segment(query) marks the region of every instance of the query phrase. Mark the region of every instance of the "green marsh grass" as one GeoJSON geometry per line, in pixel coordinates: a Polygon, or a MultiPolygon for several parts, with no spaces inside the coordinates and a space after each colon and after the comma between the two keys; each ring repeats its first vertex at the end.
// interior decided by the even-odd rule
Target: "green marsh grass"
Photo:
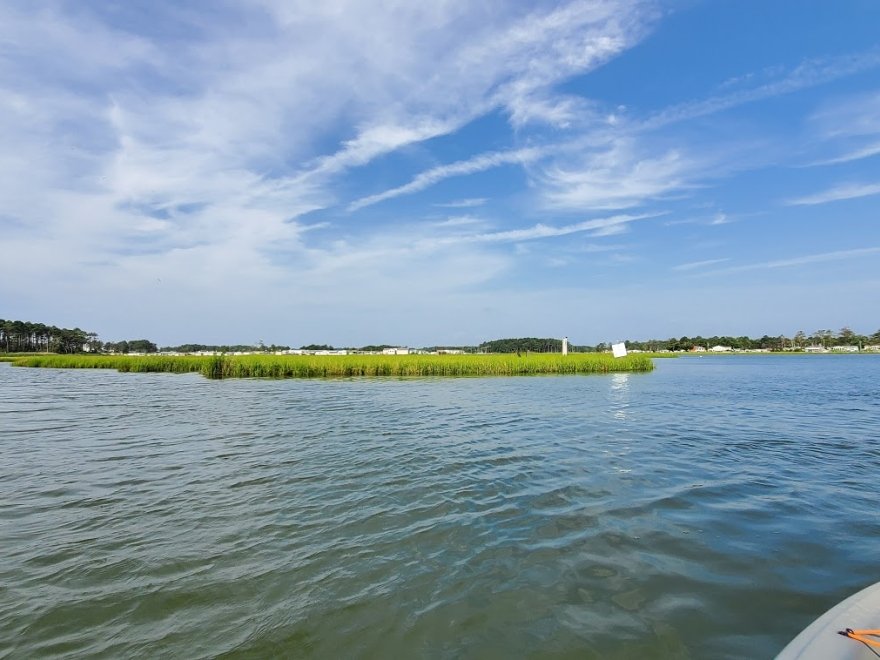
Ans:
{"type": "Polygon", "coordinates": [[[235,378],[312,378],[378,376],[406,377],[417,376],[500,376],[607,373],[612,372],[644,372],[653,370],[653,363],[648,356],[633,355],[617,359],[608,354],[532,354],[519,357],[512,354],[489,354],[485,355],[415,355],[397,356],[375,355],[319,356],[274,355],[210,356],[127,356],[75,355],[35,355],[12,359],[13,365],[22,367],[112,369],[124,372],[177,373],[199,373],[210,379],[235,378]]]}
{"type": "Polygon", "coordinates": [[[72,369],[78,368],[87,369],[115,369],[121,372],[159,373],[157,372],[176,373],[200,372],[207,358],[196,356],[148,356],[65,354],[32,354],[25,357],[16,357],[11,360],[13,366],[72,369]]]}

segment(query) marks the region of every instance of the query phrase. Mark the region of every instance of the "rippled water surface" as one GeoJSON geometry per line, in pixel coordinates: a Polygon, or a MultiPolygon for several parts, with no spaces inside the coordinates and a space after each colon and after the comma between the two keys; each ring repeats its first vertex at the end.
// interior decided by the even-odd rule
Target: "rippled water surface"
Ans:
{"type": "Polygon", "coordinates": [[[669,658],[771,657],[814,617],[850,593],[880,578],[880,356],[740,356],[660,360],[653,374],[527,378],[288,381],[209,381],[197,376],[119,374],[115,372],[0,368],[0,656],[210,657],[669,658]]]}

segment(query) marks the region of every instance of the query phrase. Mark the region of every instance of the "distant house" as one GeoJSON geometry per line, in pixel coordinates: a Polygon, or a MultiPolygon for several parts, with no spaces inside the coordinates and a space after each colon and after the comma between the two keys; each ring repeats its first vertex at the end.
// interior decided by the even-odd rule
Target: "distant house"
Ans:
{"type": "Polygon", "coordinates": [[[732,351],[732,347],[729,346],[717,345],[712,347],[709,350],[712,352],[720,353],[723,352],[728,352],[732,351]]]}
{"type": "Polygon", "coordinates": [[[691,352],[706,352],[706,348],[702,346],[694,346],[691,348],[691,352]]]}
{"type": "Polygon", "coordinates": [[[820,353],[827,352],[827,349],[820,345],[812,345],[804,347],[804,352],[816,353],[820,353]]]}
{"type": "Polygon", "coordinates": [[[410,353],[410,349],[405,347],[393,347],[389,348],[382,349],[382,355],[407,355],[410,353]]]}
{"type": "Polygon", "coordinates": [[[834,346],[830,349],[835,352],[858,352],[859,350],[858,346],[848,346],[845,345],[841,346],[834,346]]]}

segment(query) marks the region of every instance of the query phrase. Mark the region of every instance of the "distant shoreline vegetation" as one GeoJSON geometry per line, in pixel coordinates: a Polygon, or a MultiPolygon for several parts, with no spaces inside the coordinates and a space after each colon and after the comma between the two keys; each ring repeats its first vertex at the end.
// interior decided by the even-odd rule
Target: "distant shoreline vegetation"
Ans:
{"type": "MultiPolygon", "coordinates": [[[[0,319],[0,353],[12,354],[57,353],[63,354],[142,355],[167,354],[171,355],[242,354],[250,353],[267,354],[293,353],[326,355],[348,353],[437,353],[460,354],[562,353],[562,338],[509,338],[486,341],[476,345],[446,345],[412,348],[391,344],[368,345],[359,347],[337,347],[327,344],[308,344],[296,349],[286,345],[266,344],[260,340],[256,344],[218,345],[192,343],[161,347],[147,339],[132,339],[117,341],[101,341],[96,332],[58,327],[41,323],[0,319]]],[[[818,330],[810,334],[800,330],[790,337],[783,335],[752,338],[745,336],[703,336],[640,340],[623,340],[629,351],[656,353],[700,351],[782,351],[789,352],[829,350],[835,348],[880,349],[880,330],[871,335],[858,334],[846,326],[837,331],[818,330]]],[[[595,345],[584,345],[570,342],[569,349],[572,353],[603,353],[610,350],[610,343],[601,342],[595,345]]]]}
{"type": "Polygon", "coordinates": [[[505,376],[591,374],[618,372],[648,372],[655,368],[649,355],[633,355],[616,359],[607,354],[576,353],[567,355],[547,353],[524,354],[442,355],[341,355],[323,356],[301,355],[171,356],[49,355],[32,355],[4,358],[16,367],[114,369],[123,372],[156,373],[199,373],[210,379],[239,378],[322,378],[378,376],[406,377],[449,376],[505,376]]]}

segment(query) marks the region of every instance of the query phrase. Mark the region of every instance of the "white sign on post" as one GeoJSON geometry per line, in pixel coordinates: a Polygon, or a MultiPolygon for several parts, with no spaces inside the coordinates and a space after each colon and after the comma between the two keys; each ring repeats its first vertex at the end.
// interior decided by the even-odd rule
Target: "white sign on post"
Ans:
{"type": "Polygon", "coordinates": [[[611,345],[613,356],[616,358],[625,357],[627,354],[627,352],[624,341],[619,343],[616,343],[611,345]]]}

